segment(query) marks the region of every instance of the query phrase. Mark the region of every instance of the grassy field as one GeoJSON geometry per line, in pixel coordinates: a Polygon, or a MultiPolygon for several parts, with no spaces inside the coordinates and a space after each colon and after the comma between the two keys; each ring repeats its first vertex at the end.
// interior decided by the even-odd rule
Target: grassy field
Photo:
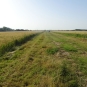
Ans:
{"type": "Polygon", "coordinates": [[[29,32],[24,31],[26,32],[22,31],[20,32],[0,32],[0,46],[3,44],[5,44],[14,40],[14,39],[18,39],[26,35],[32,34],[34,32],[31,32],[27,31],[29,32]]]}
{"type": "MultiPolygon", "coordinates": [[[[24,37],[22,33],[21,34],[17,34],[20,32],[14,32],[14,36],[10,31],[9,34],[9,36],[5,34],[1,32],[2,34],[2,35],[0,34],[2,37],[3,41],[5,41],[4,37],[5,38],[8,36],[10,39],[8,39],[7,42],[10,40],[14,42],[15,40],[16,38],[17,43],[14,50],[9,50],[1,55],[0,58],[0,87],[86,87],[87,85],[87,44],[87,37],[86,33],[76,32],[78,33],[68,32],[43,32],[36,34],[38,33],[29,33],[29,36],[26,38],[28,39],[22,37],[24,37]],[[10,37],[10,32],[13,35],[11,36],[10,37]],[[22,38],[21,41],[20,41],[19,37],[22,38]],[[11,38],[14,38],[14,41],[11,39],[11,38]],[[26,39],[26,41],[24,40],[26,39]],[[23,44],[20,44],[21,43],[23,44]]],[[[28,35],[28,33],[26,34],[28,35]]]]}
{"type": "Polygon", "coordinates": [[[20,45],[21,45],[26,42],[30,39],[32,38],[30,37],[32,37],[36,34],[33,32],[28,32],[30,31],[26,32],[1,32],[0,35],[0,56],[1,56],[5,53],[9,51],[15,50],[16,47],[20,45]]]}

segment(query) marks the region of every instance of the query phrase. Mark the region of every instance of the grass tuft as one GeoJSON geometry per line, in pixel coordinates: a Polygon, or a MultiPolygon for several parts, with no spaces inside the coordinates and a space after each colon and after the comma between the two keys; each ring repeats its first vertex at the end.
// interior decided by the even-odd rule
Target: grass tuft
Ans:
{"type": "Polygon", "coordinates": [[[47,49],[47,54],[55,54],[58,50],[58,48],[51,48],[51,47],[47,49]]]}
{"type": "Polygon", "coordinates": [[[73,46],[68,44],[64,44],[63,48],[64,48],[65,51],[77,52],[78,51],[77,48],[76,48],[73,46]]]}

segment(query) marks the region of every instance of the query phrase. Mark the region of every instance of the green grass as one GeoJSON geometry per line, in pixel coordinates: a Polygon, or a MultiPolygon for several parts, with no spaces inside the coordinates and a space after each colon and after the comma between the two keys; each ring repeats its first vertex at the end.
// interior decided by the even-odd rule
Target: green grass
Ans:
{"type": "Polygon", "coordinates": [[[70,37],[71,36],[77,38],[87,38],[87,34],[75,33],[61,33],[59,34],[65,35],[70,37]]]}
{"type": "Polygon", "coordinates": [[[80,82],[79,84],[78,79],[75,74],[76,73],[72,73],[72,69],[71,71],[70,67],[68,67],[65,61],[63,62],[61,63],[63,63],[60,68],[59,77],[59,81],[61,85],[62,83],[63,87],[65,86],[66,87],[79,87],[80,82]]]}
{"type": "MultiPolygon", "coordinates": [[[[77,39],[78,38],[66,36],[60,33],[46,32],[44,32],[37,35],[30,37],[23,38],[13,41],[12,44],[15,44],[11,46],[7,44],[7,48],[5,49],[9,48],[8,51],[4,51],[7,52],[1,56],[0,59],[0,86],[3,87],[86,87],[87,83],[86,84],[87,74],[86,68],[87,66],[87,56],[86,52],[83,47],[87,48],[84,44],[85,43],[79,43],[82,42],[77,39]],[[13,49],[9,47],[11,47],[16,47],[13,49]],[[11,51],[11,50],[15,50],[16,51],[11,51]],[[68,55],[70,56],[67,56],[68,55]]],[[[86,44],[86,41],[85,42],[86,44]]]]}
{"type": "Polygon", "coordinates": [[[74,57],[74,58],[78,64],[78,68],[86,75],[87,75],[87,69],[86,71],[87,67],[87,57],[74,57]]]}
{"type": "Polygon", "coordinates": [[[47,49],[47,54],[55,54],[58,50],[58,48],[53,48],[51,47],[47,49]]]}
{"type": "Polygon", "coordinates": [[[63,47],[64,50],[66,51],[73,52],[77,52],[78,51],[77,48],[72,45],[68,44],[64,44],[63,47]]]}

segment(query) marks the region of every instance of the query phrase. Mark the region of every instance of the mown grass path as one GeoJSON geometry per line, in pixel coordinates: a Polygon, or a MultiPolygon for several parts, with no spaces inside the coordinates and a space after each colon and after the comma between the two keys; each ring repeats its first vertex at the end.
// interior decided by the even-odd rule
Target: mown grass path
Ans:
{"type": "Polygon", "coordinates": [[[84,43],[80,41],[73,37],[68,37],[64,35],[59,33],[49,32],[44,32],[37,35],[27,42],[19,47],[18,48],[18,49],[13,52],[9,52],[3,56],[2,55],[2,60],[0,60],[0,86],[3,87],[86,87],[86,69],[86,53],[85,54],[82,52],[86,52],[86,50],[84,43]],[[83,59],[84,57],[84,61],[83,59]]]}

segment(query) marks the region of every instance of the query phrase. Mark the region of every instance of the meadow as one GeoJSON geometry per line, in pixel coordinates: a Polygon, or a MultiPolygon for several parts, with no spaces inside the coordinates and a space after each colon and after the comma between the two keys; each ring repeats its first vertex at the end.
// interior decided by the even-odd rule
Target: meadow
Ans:
{"type": "Polygon", "coordinates": [[[49,31],[45,31],[43,32],[38,32],[40,33],[34,32],[1,32],[0,35],[0,58],[0,87],[86,87],[87,85],[87,43],[87,36],[86,32],[81,32],[69,31],[71,32],[66,31],[66,32],[61,31],[57,32],[55,31],[47,32],[49,31]],[[2,43],[4,42],[5,44],[2,43]],[[10,46],[8,45],[11,44],[10,46]]]}

